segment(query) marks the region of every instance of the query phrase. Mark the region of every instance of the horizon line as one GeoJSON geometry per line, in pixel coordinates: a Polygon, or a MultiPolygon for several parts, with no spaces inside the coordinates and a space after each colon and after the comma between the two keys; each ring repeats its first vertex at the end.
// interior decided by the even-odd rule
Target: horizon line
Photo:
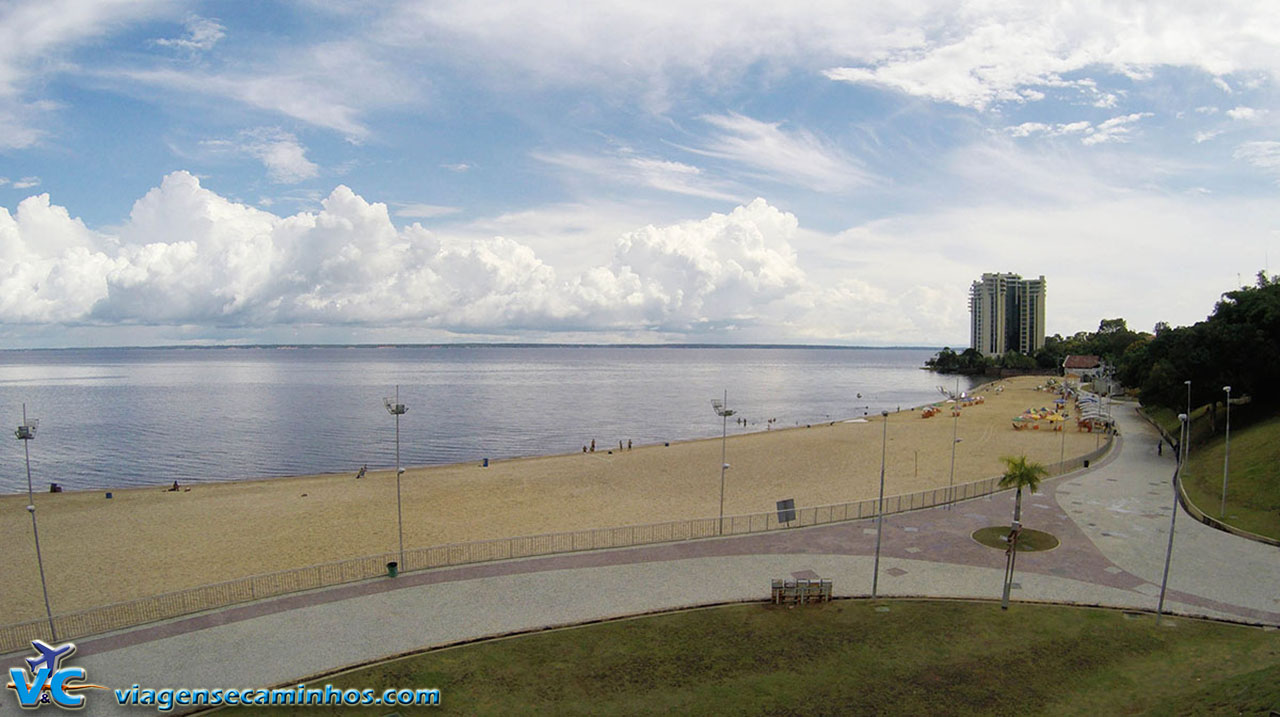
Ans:
{"type": "Polygon", "coordinates": [[[374,343],[264,343],[242,344],[179,344],[0,348],[0,353],[43,351],[114,350],[161,350],[276,349],[349,348],[393,349],[400,348],[467,348],[490,347],[529,348],[621,348],[654,349],[662,348],[697,349],[717,348],[734,349],[795,349],[940,350],[950,346],[930,345],[888,345],[882,346],[831,344],[748,343],[609,343],[563,342],[538,343],[534,342],[378,342],[374,343]]]}

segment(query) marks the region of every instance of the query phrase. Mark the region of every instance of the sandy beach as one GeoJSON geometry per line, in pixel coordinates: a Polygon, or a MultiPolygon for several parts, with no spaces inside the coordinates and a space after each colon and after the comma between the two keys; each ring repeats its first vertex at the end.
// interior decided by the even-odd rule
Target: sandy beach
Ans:
{"type": "MultiPolygon", "coordinates": [[[[178,493],[153,488],[115,490],[109,501],[101,491],[36,494],[40,535],[53,611],[57,614],[244,576],[396,550],[396,482],[392,471],[371,471],[363,480],[350,473],[199,485],[178,493]]],[[[503,460],[485,468],[476,463],[407,470],[401,482],[406,548],[483,539],[714,516],[719,512],[720,439],[642,446],[618,452],[616,436],[597,436],[597,452],[503,460]]],[[[878,415],[865,422],[841,422],[729,436],[725,515],[770,511],[779,499],[792,498],[802,507],[876,497],[879,479],[882,423],[878,415]]],[[[986,403],[964,409],[957,423],[956,484],[1002,473],[1001,455],[1022,454],[1047,465],[1094,450],[1098,438],[1069,424],[1064,432],[1012,429],[1011,418],[1025,409],[1052,405],[1054,394],[1036,390],[1043,376],[1004,380],[979,391],[986,403]]],[[[949,484],[953,422],[949,410],[925,420],[919,410],[903,410],[888,417],[886,494],[900,494],[949,484]]],[[[7,623],[41,617],[44,613],[26,494],[0,497],[0,534],[7,549],[0,556],[0,598],[7,623]]]]}

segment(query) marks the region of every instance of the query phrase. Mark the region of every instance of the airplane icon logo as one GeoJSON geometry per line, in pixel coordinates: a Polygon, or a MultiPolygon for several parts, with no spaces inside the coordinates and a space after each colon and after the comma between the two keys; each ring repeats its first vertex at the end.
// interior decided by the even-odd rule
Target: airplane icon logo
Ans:
{"type": "Polygon", "coordinates": [[[37,674],[42,666],[46,666],[53,672],[60,670],[62,661],[73,654],[76,648],[74,644],[70,642],[54,647],[36,638],[32,643],[33,647],[39,652],[39,656],[25,659],[32,674],[37,674]]]}
{"type": "Polygon", "coordinates": [[[63,667],[62,662],[76,651],[74,643],[69,642],[54,646],[36,638],[31,644],[39,655],[25,659],[30,675],[21,667],[9,668],[10,680],[5,686],[13,691],[22,709],[32,709],[52,703],[64,709],[82,709],[85,703],[85,697],[74,693],[86,689],[108,689],[104,686],[84,683],[86,672],[83,667],[63,667]]]}

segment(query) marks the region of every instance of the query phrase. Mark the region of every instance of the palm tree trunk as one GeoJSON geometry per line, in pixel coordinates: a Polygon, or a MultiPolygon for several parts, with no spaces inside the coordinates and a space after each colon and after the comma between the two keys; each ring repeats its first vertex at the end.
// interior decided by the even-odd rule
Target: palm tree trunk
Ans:
{"type": "Polygon", "coordinates": [[[1016,492],[1015,505],[1014,522],[1020,523],[1021,505],[1021,486],[1019,486],[1016,492]]]}

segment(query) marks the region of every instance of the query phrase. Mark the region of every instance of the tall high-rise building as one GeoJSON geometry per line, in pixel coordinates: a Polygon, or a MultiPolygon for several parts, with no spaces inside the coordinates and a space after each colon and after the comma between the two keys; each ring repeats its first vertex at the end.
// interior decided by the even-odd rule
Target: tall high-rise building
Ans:
{"type": "Polygon", "coordinates": [[[1043,348],[1045,332],[1045,279],[1043,275],[1036,279],[1023,279],[1019,274],[1005,273],[983,273],[981,280],[972,284],[970,296],[971,326],[971,346],[986,355],[1002,355],[1011,350],[1030,355],[1043,348]]]}

